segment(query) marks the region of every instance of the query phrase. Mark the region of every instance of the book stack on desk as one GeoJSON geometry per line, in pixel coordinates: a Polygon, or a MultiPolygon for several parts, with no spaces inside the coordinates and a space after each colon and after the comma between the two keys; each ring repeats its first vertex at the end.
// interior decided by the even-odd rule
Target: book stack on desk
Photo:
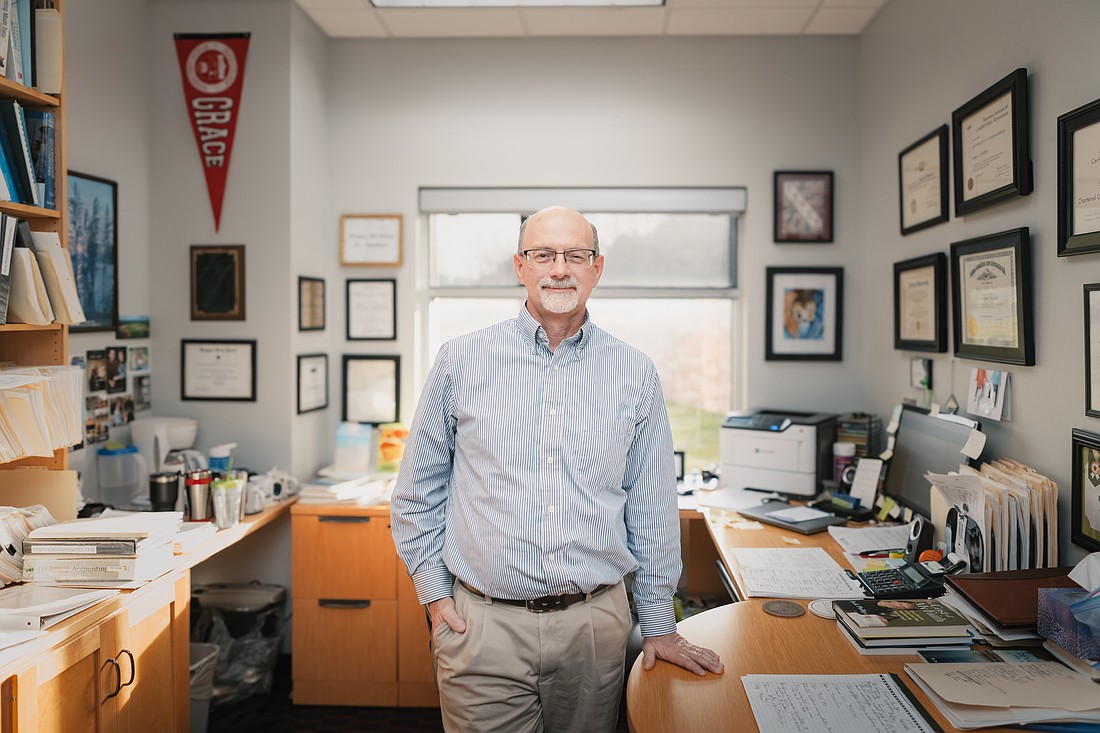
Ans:
{"type": "Polygon", "coordinates": [[[106,512],[98,518],[73,520],[34,530],[23,543],[23,580],[50,584],[113,587],[152,580],[174,568],[174,540],[182,523],[182,512],[106,512]]]}
{"type": "Polygon", "coordinates": [[[920,650],[948,650],[968,647],[971,643],[971,627],[965,618],[936,599],[918,600],[840,600],[832,602],[837,618],[837,625],[861,655],[917,654],[920,650]]]}

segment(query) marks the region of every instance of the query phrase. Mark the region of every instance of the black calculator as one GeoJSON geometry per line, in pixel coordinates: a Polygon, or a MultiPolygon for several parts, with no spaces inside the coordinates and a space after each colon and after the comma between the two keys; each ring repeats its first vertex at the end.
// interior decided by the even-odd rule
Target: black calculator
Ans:
{"type": "Polygon", "coordinates": [[[933,574],[917,564],[908,562],[898,567],[861,572],[857,574],[846,571],[850,576],[854,576],[871,596],[877,599],[912,599],[935,598],[946,593],[942,573],[933,574]]]}

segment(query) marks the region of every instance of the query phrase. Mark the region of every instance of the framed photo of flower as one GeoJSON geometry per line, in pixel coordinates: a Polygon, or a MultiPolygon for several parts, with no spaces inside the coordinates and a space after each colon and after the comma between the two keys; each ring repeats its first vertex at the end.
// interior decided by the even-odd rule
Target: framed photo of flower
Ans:
{"type": "Polygon", "coordinates": [[[843,268],[819,267],[769,267],[766,271],[766,325],[765,360],[817,360],[842,361],[843,301],[843,268]]]}

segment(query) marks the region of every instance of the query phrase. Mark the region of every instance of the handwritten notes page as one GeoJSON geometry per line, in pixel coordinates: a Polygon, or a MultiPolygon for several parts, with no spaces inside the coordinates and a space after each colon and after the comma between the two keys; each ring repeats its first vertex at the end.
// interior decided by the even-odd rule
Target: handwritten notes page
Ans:
{"type": "Polygon", "coordinates": [[[744,675],[742,681],[755,718],[761,733],[815,733],[819,731],[843,731],[847,733],[909,733],[913,731],[932,732],[940,729],[929,725],[923,713],[913,705],[897,680],[886,674],[866,674],[862,675],[744,675]]]}
{"type": "Polygon", "coordinates": [[[765,597],[815,599],[822,598],[845,599],[863,598],[864,594],[856,581],[850,580],[837,563],[822,548],[731,548],[738,563],[738,569],[749,597],[765,597]]]}

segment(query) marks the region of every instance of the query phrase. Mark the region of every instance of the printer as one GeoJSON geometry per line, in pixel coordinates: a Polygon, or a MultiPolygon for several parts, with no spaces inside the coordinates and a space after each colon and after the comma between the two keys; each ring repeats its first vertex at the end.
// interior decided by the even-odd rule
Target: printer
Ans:
{"type": "Polygon", "coordinates": [[[757,409],[731,413],[722,421],[720,432],[721,487],[736,489],[753,488],[793,495],[811,497],[820,492],[823,480],[832,478],[832,446],[836,438],[837,415],[833,414],[796,412],[770,409],[757,409]]]}

